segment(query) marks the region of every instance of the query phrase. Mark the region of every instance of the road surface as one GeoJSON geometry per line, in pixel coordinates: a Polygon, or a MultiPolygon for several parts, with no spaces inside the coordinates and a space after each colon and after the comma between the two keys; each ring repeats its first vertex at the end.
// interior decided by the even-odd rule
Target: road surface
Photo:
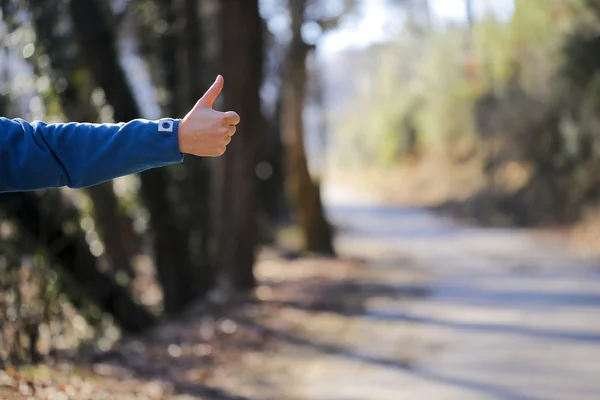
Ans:
{"type": "Polygon", "coordinates": [[[280,357],[288,358],[290,383],[281,398],[325,400],[476,399],[548,399],[583,400],[600,399],[600,264],[580,258],[559,245],[519,230],[462,227],[426,211],[386,205],[339,190],[330,190],[326,195],[328,212],[332,220],[342,228],[336,244],[342,254],[366,258],[367,265],[353,287],[353,296],[361,296],[361,311],[339,313],[324,311],[302,314],[304,329],[288,343],[291,348],[281,349],[280,357]]]}

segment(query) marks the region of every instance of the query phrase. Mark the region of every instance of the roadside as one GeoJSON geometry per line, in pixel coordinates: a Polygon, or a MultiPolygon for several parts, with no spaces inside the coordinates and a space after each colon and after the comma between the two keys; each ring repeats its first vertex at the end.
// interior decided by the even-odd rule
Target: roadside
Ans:
{"type": "Polygon", "coordinates": [[[165,322],[150,332],[140,337],[125,338],[107,353],[95,354],[82,350],[77,357],[49,358],[37,365],[0,370],[0,399],[46,399],[50,400],[77,399],[174,399],[214,399],[218,400],[267,398],[278,399],[283,387],[290,383],[285,371],[286,366],[273,353],[283,335],[291,335],[300,327],[283,305],[296,302],[317,307],[327,306],[339,300],[334,296],[344,290],[329,291],[329,288],[352,278],[363,263],[354,259],[342,259],[305,258],[288,260],[270,248],[261,253],[257,266],[257,272],[260,283],[254,300],[241,308],[225,309],[200,303],[193,307],[180,319],[165,322]],[[262,325],[268,321],[277,323],[269,327],[262,325]]]}
{"type": "MultiPolygon", "coordinates": [[[[474,159],[463,164],[451,163],[435,157],[419,163],[408,161],[401,167],[365,169],[358,171],[332,171],[326,181],[335,186],[344,187],[359,193],[366,193],[388,204],[432,210],[436,214],[452,218],[458,224],[469,226],[482,226],[508,228],[518,228],[539,236],[565,244],[582,256],[592,258],[600,258],[600,207],[587,210],[581,219],[570,224],[520,228],[518,223],[515,219],[516,205],[499,197],[490,190],[481,169],[480,160],[474,159]]],[[[505,174],[504,183],[509,186],[517,186],[522,183],[524,171],[514,168],[505,174]]],[[[542,213],[551,213],[548,209],[542,213]]],[[[526,212],[526,208],[519,213],[526,212]]]]}
{"type": "Polygon", "coordinates": [[[101,355],[83,354],[76,360],[66,360],[0,373],[0,396],[9,399],[135,399],[288,400],[390,400],[424,398],[443,400],[521,399],[526,400],[595,400],[599,397],[600,349],[600,275],[598,267],[561,246],[521,230],[461,226],[430,211],[378,201],[374,193],[357,194],[348,189],[327,186],[324,195],[330,217],[339,229],[336,244],[343,258],[335,260],[320,258],[293,258],[268,249],[262,252],[256,269],[259,281],[255,299],[246,305],[226,310],[199,304],[178,320],[168,321],[142,337],[123,339],[115,349],[101,355]]]}

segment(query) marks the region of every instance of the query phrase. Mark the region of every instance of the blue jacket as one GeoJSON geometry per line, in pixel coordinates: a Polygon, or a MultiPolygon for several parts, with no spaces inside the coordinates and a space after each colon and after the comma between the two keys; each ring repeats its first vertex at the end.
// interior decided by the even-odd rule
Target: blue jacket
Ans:
{"type": "Polygon", "coordinates": [[[0,192],[24,191],[65,186],[73,188],[81,188],[101,183],[117,177],[140,172],[148,169],[183,162],[183,155],[180,151],[178,140],[178,128],[179,120],[169,119],[154,121],[140,119],[118,124],[64,123],[48,124],[37,121],[29,123],[21,119],[0,118],[0,192]]]}

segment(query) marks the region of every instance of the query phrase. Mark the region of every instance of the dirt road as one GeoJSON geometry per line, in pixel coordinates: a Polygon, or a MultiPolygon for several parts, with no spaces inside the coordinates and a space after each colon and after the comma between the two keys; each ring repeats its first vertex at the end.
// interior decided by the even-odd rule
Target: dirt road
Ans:
{"type": "Polygon", "coordinates": [[[257,365],[282,366],[286,378],[275,379],[265,376],[265,386],[278,383],[278,392],[272,398],[324,400],[477,399],[558,399],[581,400],[600,398],[600,265],[579,258],[557,245],[523,231],[462,227],[422,210],[388,206],[338,190],[329,190],[326,195],[330,217],[342,228],[336,244],[343,255],[365,258],[367,264],[351,282],[346,282],[337,296],[352,304],[348,307],[305,307],[289,303],[290,313],[279,316],[298,326],[292,334],[281,334],[282,342],[269,356],[262,356],[257,365]]]}
{"type": "MultiPolygon", "coordinates": [[[[600,400],[600,262],[585,260],[551,242],[524,231],[463,227],[423,210],[391,206],[344,190],[326,190],[328,214],[339,228],[336,246],[342,256],[341,260],[283,257],[262,252],[257,268],[261,285],[257,291],[258,299],[217,323],[200,308],[181,320],[170,321],[144,339],[123,342],[118,352],[93,367],[94,375],[84,382],[97,398],[251,400],[439,400],[529,399],[600,400]]],[[[82,382],[72,379],[69,386],[82,387],[82,382]]],[[[0,374],[0,383],[9,376],[0,374]]]]}

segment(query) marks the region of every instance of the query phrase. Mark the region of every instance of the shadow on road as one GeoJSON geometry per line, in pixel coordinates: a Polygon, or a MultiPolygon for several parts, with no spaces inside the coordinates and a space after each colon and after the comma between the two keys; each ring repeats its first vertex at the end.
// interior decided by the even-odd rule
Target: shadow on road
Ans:
{"type": "Polygon", "coordinates": [[[487,384],[454,377],[440,375],[410,362],[404,362],[396,360],[360,354],[348,348],[333,344],[320,342],[312,339],[302,337],[280,330],[275,330],[252,321],[247,320],[243,322],[246,326],[257,330],[266,335],[285,342],[325,354],[343,358],[349,361],[364,363],[397,370],[417,376],[420,378],[434,382],[461,387],[481,392],[488,395],[505,399],[524,400],[541,400],[540,398],[528,396],[500,386],[487,384]]]}
{"type": "MultiPolygon", "coordinates": [[[[521,321],[517,321],[513,324],[468,322],[446,319],[434,318],[400,310],[401,306],[384,309],[367,308],[365,304],[369,299],[380,298],[413,300],[426,298],[441,304],[478,304],[482,306],[501,306],[525,308],[530,307],[540,307],[549,308],[553,306],[562,307],[600,307],[600,293],[586,293],[544,292],[482,289],[469,285],[446,285],[442,284],[437,286],[409,284],[405,285],[376,283],[360,280],[347,280],[323,285],[312,285],[306,290],[309,295],[307,300],[269,301],[270,304],[279,307],[287,307],[312,312],[326,312],[369,320],[392,321],[400,321],[446,328],[496,334],[511,334],[558,340],[569,340],[587,342],[600,342],[600,333],[576,332],[528,327],[521,321]]],[[[279,283],[271,283],[273,287],[279,283]]]]}

